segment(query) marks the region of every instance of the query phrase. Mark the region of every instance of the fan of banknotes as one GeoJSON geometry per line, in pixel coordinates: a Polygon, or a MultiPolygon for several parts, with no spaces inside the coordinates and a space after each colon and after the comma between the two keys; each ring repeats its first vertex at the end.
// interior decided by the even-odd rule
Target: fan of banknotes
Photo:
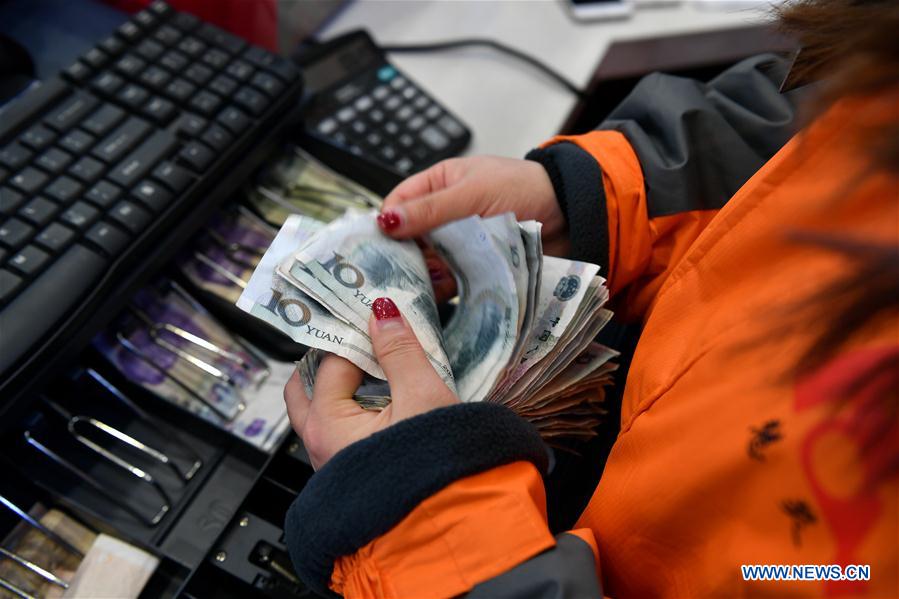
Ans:
{"type": "Polygon", "coordinates": [[[426,241],[439,254],[456,278],[458,291],[451,317],[442,326],[422,250],[412,241],[396,241],[382,234],[376,223],[376,212],[349,211],[327,225],[306,216],[290,215],[255,269],[237,304],[241,309],[284,332],[295,341],[311,348],[296,366],[309,393],[323,352],[337,354],[351,361],[368,374],[354,397],[366,409],[383,409],[390,401],[389,387],[374,356],[368,329],[372,302],[379,297],[391,297],[413,329],[435,371],[463,402],[488,401],[504,404],[532,422],[547,441],[590,437],[603,412],[604,386],[610,382],[617,352],[594,341],[613,313],[603,307],[609,295],[596,265],[542,255],[541,224],[535,221],[517,222],[512,213],[487,218],[469,217],[431,231],[426,241]]]}

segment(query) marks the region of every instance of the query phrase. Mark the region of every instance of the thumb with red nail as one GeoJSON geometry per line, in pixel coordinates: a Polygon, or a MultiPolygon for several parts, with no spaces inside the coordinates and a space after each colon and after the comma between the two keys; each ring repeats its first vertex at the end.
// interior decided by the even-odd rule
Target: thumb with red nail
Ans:
{"type": "Polygon", "coordinates": [[[340,356],[328,355],[323,359],[318,371],[312,399],[308,398],[296,372],[286,384],[284,395],[292,427],[302,439],[315,469],[319,469],[340,450],[397,422],[435,409],[459,403],[459,399],[445,384],[431,365],[414,333],[394,302],[388,298],[378,298],[373,302],[369,328],[375,355],[387,378],[393,402],[380,412],[363,409],[351,398],[362,381],[363,371],[340,356]]]}

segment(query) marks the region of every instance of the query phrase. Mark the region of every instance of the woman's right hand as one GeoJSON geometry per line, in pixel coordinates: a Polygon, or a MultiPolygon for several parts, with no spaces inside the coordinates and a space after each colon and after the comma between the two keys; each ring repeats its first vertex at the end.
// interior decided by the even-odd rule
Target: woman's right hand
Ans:
{"type": "Polygon", "coordinates": [[[445,160],[403,181],[386,197],[378,222],[384,232],[394,238],[403,239],[418,237],[443,224],[472,215],[489,216],[513,211],[519,220],[536,220],[543,223],[542,235],[544,253],[559,256],[567,254],[569,247],[566,222],[557,202],[551,182],[544,168],[537,162],[498,157],[480,156],[445,160]]]}

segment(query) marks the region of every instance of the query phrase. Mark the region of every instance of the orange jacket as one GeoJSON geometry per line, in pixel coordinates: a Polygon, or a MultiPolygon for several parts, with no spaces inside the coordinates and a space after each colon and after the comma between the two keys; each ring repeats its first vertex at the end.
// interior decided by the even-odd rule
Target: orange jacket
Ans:
{"type": "MultiPolygon", "coordinates": [[[[869,122],[899,121],[899,94],[885,94],[882,98],[844,100],[795,137],[747,181],[720,210],[695,210],[650,218],[641,163],[624,134],[609,130],[553,139],[549,144],[573,144],[600,163],[608,229],[608,279],[617,307],[645,323],[624,391],[620,432],[591,501],[573,531],[592,550],[596,574],[607,596],[861,595],[875,597],[899,597],[899,487],[895,476],[883,476],[883,465],[899,456],[897,412],[883,413],[860,400],[897,389],[897,370],[878,368],[899,360],[899,321],[892,317],[847,341],[840,354],[808,376],[795,377],[792,369],[819,333],[814,318],[826,320],[827,312],[806,312],[812,297],[847,273],[854,265],[839,253],[789,237],[795,231],[823,232],[899,247],[899,180],[872,172],[862,132],[869,122]],[[870,581],[744,581],[740,566],[755,564],[870,564],[870,581]],[[876,445],[869,443],[878,422],[889,428],[876,445]]],[[[330,588],[348,597],[450,597],[471,591],[559,545],[547,528],[544,493],[538,468],[522,460],[458,479],[421,502],[390,530],[335,561],[330,588]]]]}

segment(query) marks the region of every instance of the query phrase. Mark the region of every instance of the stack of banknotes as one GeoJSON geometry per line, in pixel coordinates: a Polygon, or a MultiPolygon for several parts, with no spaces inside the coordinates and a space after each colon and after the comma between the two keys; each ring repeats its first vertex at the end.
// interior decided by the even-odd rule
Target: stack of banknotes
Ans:
{"type": "Polygon", "coordinates": [[[297,365],[301,378],[310,393],[323,351],[349,359],[368,375],[354,397],[366,409],[383,409],[390,401],[389,387],[374,355],[368,329],[372,303],[378,296],[393,299],[417,336],[435,372],[464,402],[489,401],[504,404],[532,422],[547,441],[590,437],[602,416],[603,386],[610,382],[617,352],[594,341],[613,313],[603,307],[609,295],[596,265],[542,255],[541,224],[535,221],[517,222],[512,213],[487,218],[469,217],[433,230],[424,241],[437,252],[456,278],[458,291],[451,317],[442,325],[422,249],[413,241],[395,241],[382,233],[376,223],[376,212],[351,210],[327,224],[305,216],[290,215],[257,266],[236,305],[311,349],[297,365]]]}

